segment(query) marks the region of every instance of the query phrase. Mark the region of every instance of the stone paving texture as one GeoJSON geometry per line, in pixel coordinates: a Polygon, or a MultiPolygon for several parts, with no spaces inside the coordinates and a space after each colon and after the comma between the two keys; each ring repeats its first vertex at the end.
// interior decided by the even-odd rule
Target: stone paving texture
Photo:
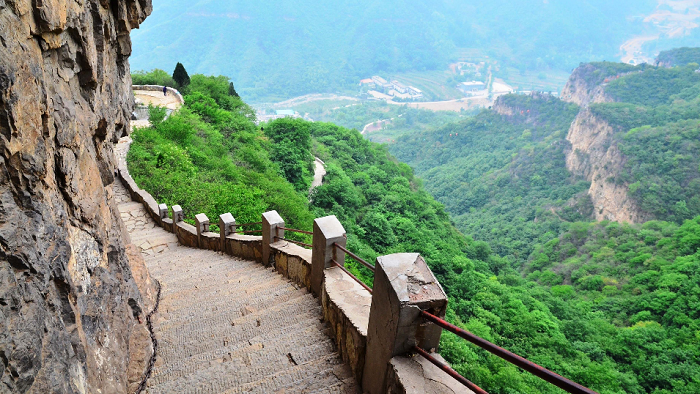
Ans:
{"type": "MultiPolygon", "coordinates": [[[[115,182],[115,192],[122,221],[133,243],[140,247],[150,274],[162,284],[162,296],[154,327],[159,346],[157,362],[147,387],[149,393],[357,393],[356,385],[349,367],[340,358],[323,322],[321,306],[312,295],[275,272],[258,264],[211,251],[188,248],[178,245],[176,236],[156,226],[140,203],[133,202],[121,182],[115,182]]],[[[116,151],[122,161],[124,152],[116,151]]]]}

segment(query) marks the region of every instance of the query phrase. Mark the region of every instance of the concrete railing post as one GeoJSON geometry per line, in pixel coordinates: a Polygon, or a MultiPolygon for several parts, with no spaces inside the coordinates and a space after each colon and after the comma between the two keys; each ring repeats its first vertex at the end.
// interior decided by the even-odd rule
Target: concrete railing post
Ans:
{"type": "Polygon", "coordinates": [[[173,211],[172,219],[174,224],[184,221],[184,213],[182,208],[178,205],[174,205],[173,207],[172,205],[172,213],[173,211]]]}
{"type": "Polygon", "coordinates": [[[320,297],[321,293],[325,269],[331,266],[331,260],[333,259],[341,265],[344,265],[345,253],[334,247],[334,242],[344,247],[346,246],[347,238],[346,233],[342,225],[334,215],[321,218],[315,219],[313,229],[311,287],[312,293],[320,297]]]}
{"type": "Polygon", "coordinates": [[[173,224],[172,220],[168,218],[169,212],[168,213],[168,208],[166,204],[159,204],[158,208],[159,210],[159,215],[161,219],[162,226],[165,230],[173,232],[173,224]]]}
{"type": "Polygon", "coordinates": [[[284,238],[284,230],[278,229],[278,227],[284,227],[285,225],[284,221],[276,211],[271,211],[269,212],[263,213],[262,218],[262,260],[263,264],[267,266],[271,265],[271,250],[270,245],[278,240],[274,237],[284,238]]]}
{"type": "Polygon", "coordinates": [[[231,213],[226,213],[219,216],[219,224],[221,243],[221,251],[225,253],[227,252],[226,247],[226,237],[236,232],[236,227],[235,220],[231,213]]]}
{"type": "Polygon", "coordinates": [[[363,376],[362,387],[365,393],[374,394],[384,394],[386,390],[386,378],[389,362],[395,356],[409,353],[414,345],[429,351],[438,347],[442,329],[432,324],[427,324],[420,316],[420,311],[425,310],[439,317],[444,317],[447,305],[447,296],[421,256],[415,253],[404,253],[378,257],[376,267],[368,328],[366,359],[363,376]]]}
{"type": "Polygon", "coordinates": [[[199,247],[202,248],[204,243],[203,242],[202,236],[205,232],[209,232],[210,223],[208,217],[204,213],[200,213],[195,216],[195,220],[197,233],[198,243],[199,247]]]}

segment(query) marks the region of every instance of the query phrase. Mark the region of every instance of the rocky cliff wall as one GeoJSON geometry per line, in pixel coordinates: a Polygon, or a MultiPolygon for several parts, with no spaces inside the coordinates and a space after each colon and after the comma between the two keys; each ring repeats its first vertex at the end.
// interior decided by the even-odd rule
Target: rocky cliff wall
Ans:
{"type": "Polygon", "coordinates": [[[130,261],[112,191],[115,163],[111,144],[129,130],[129,116],[132,104],[128,58],[131,51],[130,30],[138,26],[151,11],[150,0],[0,0],[0,359],[1,365],[0,392],[65,393],[125,393],[131,391],[144,369],[148,343],[142,321],[153,300],[140,294],[149,292],[147,275],[138,259],[130,261]],[[140,283],[135,281],[130,264],[139,273],[140,283]]]}
{"type": "Polygon", "coordinates": [[[594,77],[596,67],[590,64],[585,64],[574,70],[563,90],[562,89],[561,99],[568,102],[571,102],[586,108],[589,104],[596,103],[610,102],[615,101],[605,93],[604,86],[597,80],[601,76],[594,77]]]}
{"type": "Polygon", "coordinates": [[[618,147],[614,137],[614,129],[606,122],[596,117],[587,109],[583,109],[572,124],[566,139],[571,143],[571,150],[566,152],[566,161],[567,167],[573,174],[583,176],[592,183],[589,192],[594,205],[595,219],[599,221],[606,220],[635,223],[649,220],[628,195],[628,185],[609,181],[610,178],[616,178],[623,169],[626,159],[618,147]]]}

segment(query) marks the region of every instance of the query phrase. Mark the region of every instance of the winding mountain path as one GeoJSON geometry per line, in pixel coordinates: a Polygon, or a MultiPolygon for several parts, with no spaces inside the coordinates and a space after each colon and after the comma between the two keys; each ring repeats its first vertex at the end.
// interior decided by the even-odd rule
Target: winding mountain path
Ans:
{"type": "MultiPolygon", "coordinates": [[[[349,367],[343,363],[326,331],[318,301],[304,289],[297,286],[274,271],[259,264],[211,251],[188,248],[178,244],[176,236],[156,226],[141,204],[132,200],[123,185],[117,181],[114,185],[119,211],[132,243],[140,247],[150,274],[162,284],[161,304],[153,322],[159,345],[155,367],[147,385],[146,393],[356,393],[356,385],[349,367]]],[[[126,145],[125,140],[115,147],[119,160],[124,160],[126,145]]]]}
{"type": "Polygon", "coordinates": [[[314,178],[311,186],[309,192],[310,192],[317,187],[322,185],[323,178],[326,174],[325,163],[321,160],[319,158],[315,158],[315,163],[314,161],[315,167],[314,178]]]}

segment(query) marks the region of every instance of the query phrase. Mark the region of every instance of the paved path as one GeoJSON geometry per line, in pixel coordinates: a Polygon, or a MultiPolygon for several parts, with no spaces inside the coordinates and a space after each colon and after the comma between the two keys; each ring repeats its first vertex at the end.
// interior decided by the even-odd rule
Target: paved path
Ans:
{"type": "MultiPolygon", "coordinates": [[[[151,104],[157,106],[164,107],[172,111],[179,109],[182,105],[175,95],[170,92],[166,96],[160,91],[156,91],[134,90],[133,93],[136,100],[145,105],[151,104]]],[[[150,126],[149,120],[145,119],[140,120],[131,120],[131,129],[133,130],[137,127],[141,128],[150,126]]]]}
{"type": "Polygon", "coordinates": [[[171,110],[176,110],[180,108],[181,104],[175,95],[168,91],[168,95],[164,95],[162,91],[156,91],[134,90],[133,92],[135,97],[146,105],[151,104],[155,106],[161,106],[171,110]]]}
{"type": "Polygon", "coordinates": [[[315,188],[322,185],[323,178],[326,174],[325,166],[324,162],[319,159],[320,158],[315,158],[315,163],[314,161],[315,167],[314,178],[312,184],[310,188],[310,192],[315,188]]]}
{"type": "MultiPolygon", "coordinates": [[[[178,245],[176,237],[155,225],[141,204],[132,201],[125,188],[117,181],[114,186],[122,219],[134,244],[140,247],[151,275],[162,283],[161,305],[153,325],[159,344],[158,358],[146,392],[153,393],[356,393],[355,383],[349,368],[336,353],[334,343],[327,335],[318,301],[304,289],[300,288],[277,273],[258,264],[210,251],[189,248],[178,245]]],[[[120,160],[124,155],[122,142],[116,147],[120,160]]]]}

